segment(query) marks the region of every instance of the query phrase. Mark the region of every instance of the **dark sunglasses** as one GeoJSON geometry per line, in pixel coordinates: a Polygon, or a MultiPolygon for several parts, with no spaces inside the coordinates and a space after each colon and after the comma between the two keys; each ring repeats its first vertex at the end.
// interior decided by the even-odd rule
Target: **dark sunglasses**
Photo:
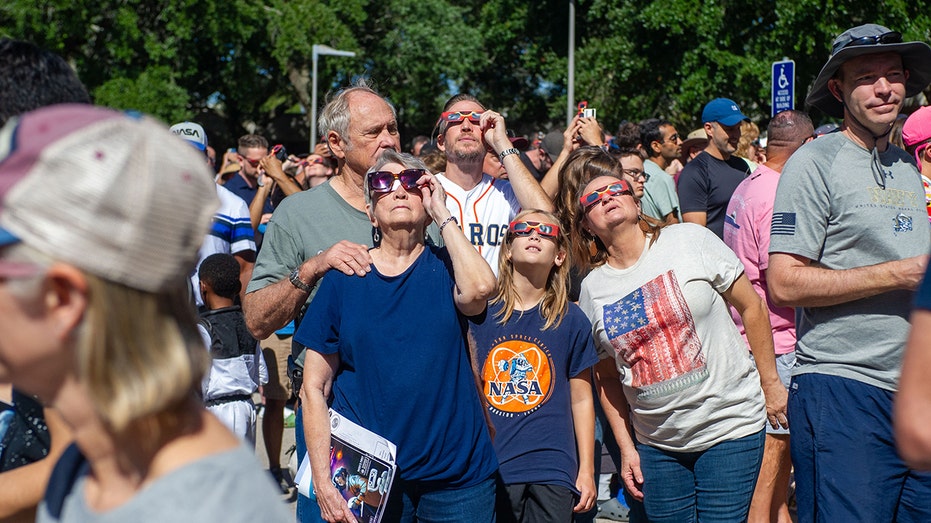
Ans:
{"type": "Polygon", "coordinates": [[[854,39],[835,47],[834,52],[835,53],[845,48],[859,46],[885,44],[893,44],[902,42],[902,35],[898,32],[892,31],[876,36],[867,36],[854,39]]]}
{"type": "Polygon", "coordinates": [[[597,203],[602,200],[605,195],[614,196],[625,194],[633,196],[633,194],[629,184],[625,180],[620,180],[616,182],[595,190],[580,197],[580,203],[586,213],[597,203]]]}
{"type": "Polygon", "coordinates": [[[513,221],[509,223],[509,232],[519,236],[530,236],[535,229],[540,236],[555,239],[558,235],[559,229],[558,225],[532,221],[513,221]]]}
{"type": "Polygon", "coordinates": [[[389,171],[377,171],[373,172],[368,175],[368,184],[370,191],[382,193],[391,192],[395,180],[398,180],[403,188],[407,190],[413,190],[417,188],[417,181],[426,174],[424,169],[406,169],[396,174],[389,171]]]}
{"type": "Polygon", "coordinates": [[[480,119],[483,112],[469,111],[461,111],[455,112],[449,111],[441,113],[441,120],[448,122],[460,122],[467,119],[471,122],[476,124],[480,123],[480,119]]]}

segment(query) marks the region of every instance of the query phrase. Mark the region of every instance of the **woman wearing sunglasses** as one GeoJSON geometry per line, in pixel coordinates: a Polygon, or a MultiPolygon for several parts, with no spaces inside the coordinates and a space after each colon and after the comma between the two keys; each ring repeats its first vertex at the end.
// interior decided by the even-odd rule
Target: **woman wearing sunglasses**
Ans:
{"type": "Polygon", "coordinates": [[[763,451],[765,422],[785,426],[786,391],[776,373],[772,336],[766,306],[753,290],[737,258],[722,241],[704,228],[685,223],[664,227],[643,215],[628,183],[615,177],[601,176],[579,184],[575,231],[590,247],[592,272],[583,280],[580,305],[591,321],[601,360],[596,366],[596,375],[603,406],[621,450],[623,484],[634,497],[641,498],[650,521],[746,521],[763,451]],[[747,356],[747,347],[729,315],[728,304],[741,313],[756,366],[747,356]]]}
{"type": "Polygon", "coordinates": [[[482,386],[496,434],[495,447],[500,467],[500,480],[497,499],[497,522],[572,522],[574,512],[586,512],[593,507],[596,494],[594,480],[594,411],[590,369],[598,361],[591,335],[591,324],[579,308],[568,300],[567,236],[551,213],[535,210],[527,210],[518,214],[510,224],[500,256],[498,291],[486,314],[471,319],[477,362],[482,378],[482,386]]]}
{"type": "Polygon", "coordinates": [[[333,485],[330,476],[328,397],[332,396],[332,408],[352,421],[396,443],[398,471],[390,492],[384,521],[440,520],[444,521],[481,522],[493,521],[495,458],[476,388],[465,342],[466,317],[481,313],[496,284],[492,271],[458,227],[446,207],[443,187],[414,156],[387,151],[365,177],[367,212],[376,230],[377,246],[371,250],[372,270],[362,278],[331,271],[325,276],[305,318],[294,338],[308,348],[301,396],[307,415],[304,422],[314,488],[324,520],[355,522],[346,499],[333,485]],[[441,248],[425,244],[426,227],[435,220],[446,245],[441,248]]]}

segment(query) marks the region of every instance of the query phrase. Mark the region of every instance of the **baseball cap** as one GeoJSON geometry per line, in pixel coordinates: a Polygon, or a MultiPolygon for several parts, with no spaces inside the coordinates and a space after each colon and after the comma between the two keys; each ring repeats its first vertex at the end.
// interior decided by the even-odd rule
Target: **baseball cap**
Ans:
{"type": "Polygon", "coordinates": [[[529,145],[529,142],[526,137],[518,135],[512,130],[508,129],[507,131],[507,135],[513,147],[518,149],[522,151],[527,149],[529,145]]]}
{"type": "Polygon", "coordinates": [[[904,145],[908,148],[924,143],[924,147],[917,147],[914,154],[919,167],[921,169],[920,153],[931,141],[931,106],[920,107],[907,118],[902,130],[902,137],[904,145]]]}
{"type": "Polygon", "coordinates": [[[745,116],[734,101],[724,98],[718,98],[709,102],[704,108],[702,112],[702,124],[712,122],[716,122],[729,127],[737,124],[743,121],[750,121],[749,117],[745,116]]]}
{"type": "Polygon", "coordinates": [[[205,151],[208,145],[207,136],[203,127],[197,123],[191,122],[181,122],[170,127],[170,132],[189,142],[201,151],[205,151]]]}
{"type": "Polygon", "coordinates": [[[0,246],[21,242],[37,250],[100,277],[144,291],[156,292],[185,281],[194,269],[200,247],[218,205],[215,186],[201,154],[172,136],[165,125],[150,117],[86,105],[53,105],[9,120],[0,131],[0,246]]]}
{"type": "Polygon", "coordinates": [[[843,105],[830,91],[827,84],[844,62],[856,57],[871,54],[894,52],[901,55],[904,68],[910,72],[906,84],[906,96],[914,96],[923,90],[931,81],[931,46],[923,42],[902,42],[901,35],[883,26],[875,24],[865,24],[844,31],[833,42],[831,56],[816,78],[806,99],[806,103],[819,109],[829,115],[839,118],[844,116],[843,105]]]}

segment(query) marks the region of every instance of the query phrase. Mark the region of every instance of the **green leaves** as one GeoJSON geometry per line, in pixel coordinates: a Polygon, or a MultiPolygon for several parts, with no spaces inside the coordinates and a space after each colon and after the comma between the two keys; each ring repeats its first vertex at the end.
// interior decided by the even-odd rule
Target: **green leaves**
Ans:
{"type": "MultiPolygon", "coordinates": [[[[305,145],[309,125],[312,45],[319,44],[356,52],[356,58],[322,56],[319,62],[319,104],[326,92],[347,84],[356,76],[368,76],[397,107],[404,145],[416,134],[429,134],[445,100],[455,92],[468,91],[508,117],[509,126],[524,134],[566,125],[569,2],[565,0],[264,0],[155,0],[148,2],[117,0],[8,0],[0,8],[0,34],[30,41],[66,57],[99,103],[147,111],[169,122],[192,118],[206,122],[213,143],[229,143],[248,130],[268,134],[272,140],[305,145]]],[[[769,118],[769,65],[785,56],[796,60],[796,99],[801,105],[810,84],[826,60],[833,37],[852,25],[875,21],[903,33],[907,39],[931,40],[931,12],[915,1],[889,0],[879,10],[874,0],[763,0],[755,3],[732,0],[664,0],[658,1],[576,0],[575,101],[587,99],[609,132],[622,122],[657,116],[670,119],[684,132],[696,127],[702,106],[717,95],[731,97],[761,125],[769,118]]]]}

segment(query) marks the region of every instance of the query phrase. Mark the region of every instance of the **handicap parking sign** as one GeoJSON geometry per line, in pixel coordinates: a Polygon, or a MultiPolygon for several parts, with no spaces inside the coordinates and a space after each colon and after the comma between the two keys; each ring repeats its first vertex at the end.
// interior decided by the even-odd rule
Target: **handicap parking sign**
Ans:
{"type": "Polygon", "coordinates": [[[794,101],[794,66],[795,64],[793,60],[785,60],[772,63],[772,91],[771,116],[775,116],[777,113],[795,108],[794,101]]]}

